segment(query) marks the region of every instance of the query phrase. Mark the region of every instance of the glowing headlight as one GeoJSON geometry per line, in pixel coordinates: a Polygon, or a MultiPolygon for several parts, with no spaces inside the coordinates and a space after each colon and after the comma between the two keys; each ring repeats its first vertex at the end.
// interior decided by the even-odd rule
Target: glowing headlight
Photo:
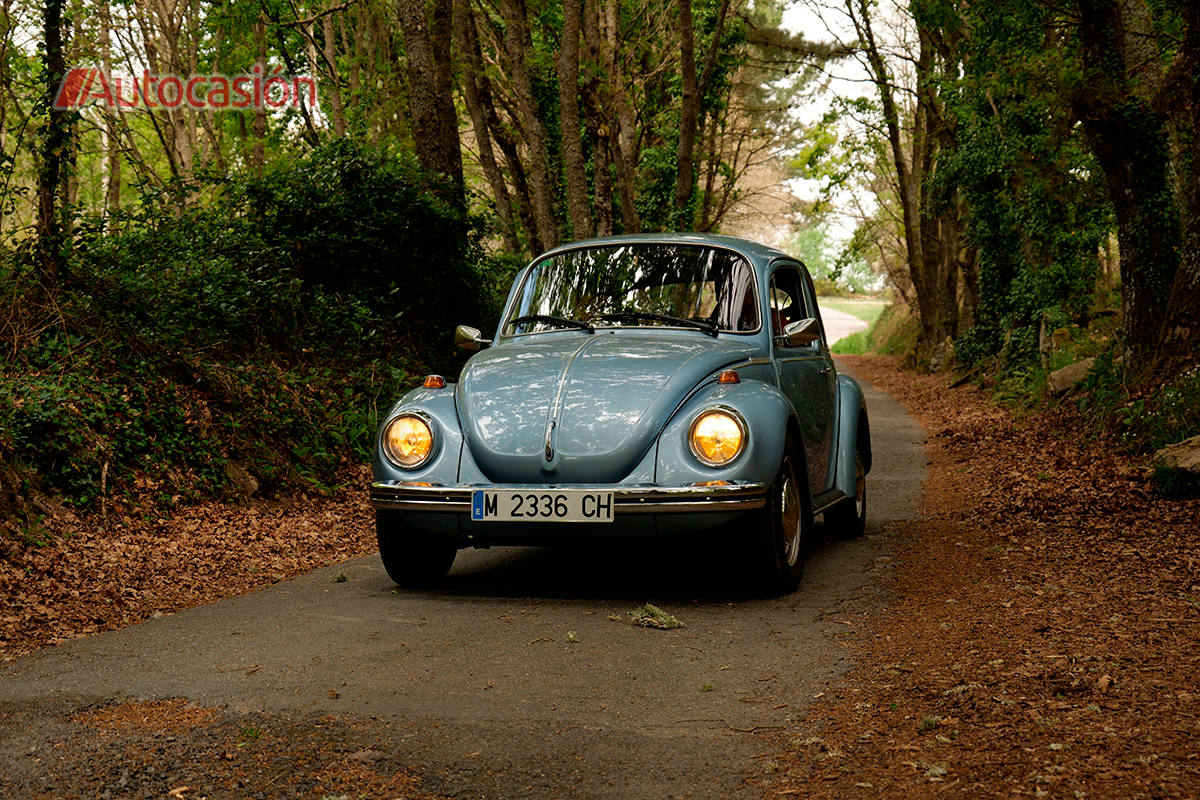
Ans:
{"type": "Polygon", "coordinates": [[[383,452],[391,462],[399,467],[411,469],[419,466],[427,461],[433,450],[433,433],[428,423],[422,417],[412,414],[400,414],[391,420],[384,429],[382,437],[383,452]]]}
{"type": "Polygon", "coordinates": [[[692,424],[689,433],[689,442],[693,455],[704,464],[710,466],[722,466],[732,462],[744,451],[746,440],[746,427],[741,417],[731,410],[711,409],[699,415],[692,424]]]}

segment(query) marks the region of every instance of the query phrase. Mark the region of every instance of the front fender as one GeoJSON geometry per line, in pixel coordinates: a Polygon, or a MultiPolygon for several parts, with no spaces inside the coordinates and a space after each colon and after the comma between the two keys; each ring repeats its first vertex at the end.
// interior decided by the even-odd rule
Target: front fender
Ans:
{"type": "Polygon", "coordinates": [[[790,405],[782,393],[772,385],[758,381],[745,381],[737,384],[710,384],[697,391],[673,416],[660,435],[654,482],[661,486],[689,485],[701,481],[727,480],[769,483],[774,480],[783,457],[787,429],[792,412],[790,405]],[[715,406],[726,406],[734,409],[745,419],[747,430],[746,450],[730,466],[710,467],[699,462],[692,453],[688,441],[690,426],[699,414],[715,406]]]}
{"type": "Polygon", "coordinates": [[[437,484],[452,485],[457,481],[462,445],[462,437],[454,396],[454,384],[448,383],[445,387],[440,389],[417,388],[406,394],[385,416],[376,437],[373,460],[373,476],[375,481],[426,481],[437,484]],[[435,454],[426,464],[416,469],[402,469],[392,464],[383,456],[380,438],[387,421],[402,411],[421,412],[431,420],[435,441],[435,454]]]}
{"type": "Polygon", "coordinates": [[[838,374],[838,432],[836,444],[836,468],[835,487],[851,498],[857,494],[857,482],[855,454],[861,455],[865,471],[869,473],[871,466],[871,448],[869,423],[864,396],[860,385],[848,375],[838,374]]]}

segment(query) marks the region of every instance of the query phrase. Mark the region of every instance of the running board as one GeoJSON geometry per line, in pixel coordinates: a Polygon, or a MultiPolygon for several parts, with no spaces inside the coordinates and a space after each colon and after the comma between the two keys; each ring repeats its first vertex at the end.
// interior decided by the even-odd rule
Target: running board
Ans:
{"type": "Polygon", "coordinates": [[[822,513],[848,498],[842,490],[838,489],[832,489],[814,497],[812,502],[814,515],[822,513]]]}

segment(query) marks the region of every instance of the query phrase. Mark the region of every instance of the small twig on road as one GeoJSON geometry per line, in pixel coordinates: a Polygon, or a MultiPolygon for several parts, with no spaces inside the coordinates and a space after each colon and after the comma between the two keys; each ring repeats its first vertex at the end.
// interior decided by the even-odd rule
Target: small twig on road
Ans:
{"type": "Polygon", "coordinates": [[[783,729],[787,727],[784,725],[755,725],[747,728],[743,728],[732,725],[728,720],[722,719],[721,721],[725,723],[728,728],[732,731],[750,733],[762,729],[783,729]]]}
{"type": "Polygon", "coordinates": [[[275,775],[268,783],[264,785],[263,789],[269,787],[281,778],[294,772],[294,768],[288,768],[275,775]]]}
{"type": "Polygon", "coordinates": [[[549,637],[544,636],[533,640],[527,643],[527,647],[528,646],[541,642],[545,641],[546,642],[550,642],[554,640],[549,637]]]}
{"type": "Polygon", "coordinates": [[[676,724],[694,723],[709,722],[707,723],[719,722],[723,723],[732,731],[748,733],[758,730],[769,729],[783,729],[788,726],[782,725],[756,725],[746,728],[737,727],[724,718],[717,719],[699,719],[677,720],[676,724]]]}

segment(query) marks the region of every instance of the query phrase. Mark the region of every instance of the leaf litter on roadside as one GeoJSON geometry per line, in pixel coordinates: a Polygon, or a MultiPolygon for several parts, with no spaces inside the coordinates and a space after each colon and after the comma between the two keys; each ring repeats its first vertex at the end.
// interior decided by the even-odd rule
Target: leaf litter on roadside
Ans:
{"type": "Polygon", "coordinates": [[[213,502],[181,507],[167,516],[147,516],[110,502],[107,522],[101,514],[79,515],[70,510],[44,520],[45,537],[43,546],[20,546],[0,538],[0,595],[8,599],[0,614],[0,659],[9,659],[34,649],[71,638],[120,627],[237,594],[374,551],[374,525],[361,487],[368,481],[366,467],[357,467],[332,496],[311,494],[247,505],[229,505],[213,502]]]}
{"type": "Polygon", "coordinates": [[[947,388],[948,378],[902,372],[887,358],[848,357],[856,372],[906,405],[927,430],[930,470],[920,517],[889,530],[889,548],[896,551],[891,606],[876,611],[856,647],[858,665],[811,710],[787,754],[787,767],[765,782],[766,796],[853,797],[867,784],[881,797],[932,797],[952,790],[963,796],[1199,797],[1200,793],[1200,716],[1196,712],[1196,676],[1200,669],[1200,501],[1167,502],[1156,498],[1147,473],[1105,442],[1089,439],[1074,407],[1061,407],[1016,419],[975,387],[947,388]],[[825,754],[840,752],[835,764],[825,754]]]}

